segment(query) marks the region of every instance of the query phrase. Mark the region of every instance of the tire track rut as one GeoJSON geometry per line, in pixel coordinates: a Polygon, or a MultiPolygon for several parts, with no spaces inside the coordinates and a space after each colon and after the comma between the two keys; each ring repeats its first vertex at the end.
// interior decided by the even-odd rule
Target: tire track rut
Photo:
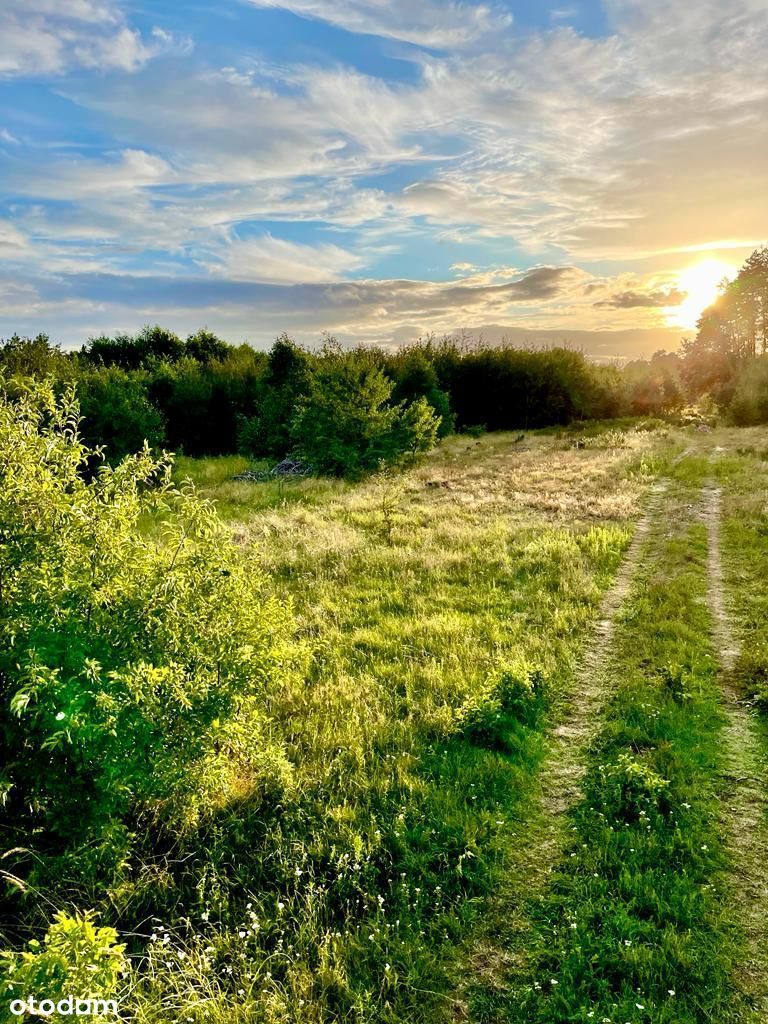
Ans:
{"type": "MultiPolygon", "coordinates": [[[[572,689],[570,701],[561,721],[553,730],[539,777],[540,793],[538,814],[527,824],[525,841],[517,844],[509,859],[513,877],[527,879],[524,891],[511,886],[499,894],[500,903],[504,906],[504,935],[487,936],[478,942],[467,964],[473,984],[479,981],[490,989],[506,990],[508,976],[525,972],[529,943],[525,940],[532,926],[527,912],[532,900],[543,894],[558,863],[565,843],[568,812],[583,795],[581,787],[586,770],[589,747],[600,726],[601,712],[608,695],[608,672],[617,617],[641,565],[648,540],[661,512],[669,481],[661,478],[652,486],[644,509],[612,584],[603,596],[597,621],[583,651],[572,689]]],[[[467,1003],[462,997],[453,1004],[453,1021],[469,1020],[467,1003]]],[[[679,462],[688,452],[683,452],[674,461],[679,462]]]]}
{"type": "Polygon", "coordinates": [[[755,720],[741,699],[734,677],[734,671],[739,652],[726,604],[720,537],[720,526],[722,511],[722,490],[710,484],[704,490],[703,518],[708,532],[709,605],[713,624],[713,632],[719,653],[724,704],[727,717],[725,729],[723,827],[729,836],[733,859],[731,883],[732,895],[746,941],[745,958],[735,974],[734,983],[752,1011],[747,1020],[762,1024],[768,1020],[768,937],[765,924],[768,905],[768,802],[765,789],[766,765],[765,753],[755,720]]]}

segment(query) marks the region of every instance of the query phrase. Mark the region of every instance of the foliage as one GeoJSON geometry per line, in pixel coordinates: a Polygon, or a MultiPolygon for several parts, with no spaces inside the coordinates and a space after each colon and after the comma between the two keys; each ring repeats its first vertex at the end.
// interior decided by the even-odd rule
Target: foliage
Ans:
{"type": "Polygon", "coordinates": [[[279,745],[270,740],[266,705],[271,688],[284,682],[290,626],[285,609],[266,593],[264,578],[255,561],[234,550],[209,503],[198,499],[190,489],[175,490],[168,481],[170,462],[145,448],[111,468],[105,464],[88,480],[95,454],[78,436],[78,408],[70,390],[57,400],[50,385],[30,382],[19,396],[0,395],[0,564],[2,629],[9,642],[0,655],[0,698],[6,709],[1,735],[10,816],[31,814],[55,832],[80,834],[141,807],[176,823],[192,822],[244,778],[254,796],[281,792],[290,782],[290,769],[279,745]],[[162,519],[162,539],[144,538],[138,526],[146,515],[162,519]]]}
{"type": "Polygon", "coordinates": [[[450,396],[447,391],[441,389],[434,363],[430,359],[430,349],[423,345],[408,346],[385,360],[385,370],[395,383],[392,399],[396,404],[423,398],[440,418],[438,436],[443,438],[454,431],[456,418],[452,410],[450,396]]]}
{"type": "Polygon", "coordinates": [[[404,455],[413,455],[429,449],[435,442],[439,422],[424,398],[398,406],[391,404],[392,386],[372,355],[361,350],[346,353],[338,347],[328,346],[312,375],[307,396],[300,406],[292,432],[297,449],[304,459],[320,472],[338,476],[355,476],[401,460],[404,455]]]}
{"type": "Polygon", "coordinates": [[[435,410],[424,397],[419,397],[409,402],[397,407],[398,414],[393,431],[390,455],[386,461],[399,462],[406,458],[413,458],[430,450],[435,446],[439,434],[441,421],[435,410]]]}
{"type": "Polygon", "coordinates": [[[229,345],[208,329],[202,328],[187,337],[185,349],[185,354],[190,358],[202,363],[209,363],[215,361],[222,361],[226,359],[231,349],[229,345]]]}
{"type": "Polygon", "coordinates": [[[755,249],[732,282],[723,282],[719,297],[700,317],[696,338],[683,344],[684,360],[683,372],[690,395],[694,397],[708,392],[713,394],[722,405],[727,405],[732,397],[733,379],[743,364],[758,355],[768,356],[768,246],[755,249]]]}
{"type": "Polygon", "coordinates": [[[138,450],[146,443],[153,448],[161,447],[165,440],[164,418],[149,399],[146,376],[142,373],[130,373],[115,366],[101,367],[81,378],[78,389],[80,413],[83,419],[83,438],[92,447],[103,444],[108,459],[113,463],[138,450]]]}
{"type": "MultiPolygon", "coordinates": [[[[355,419],[348,367],[367,365],[385,377],[392,390],[362,433],[376,436],[386,409],[412,409],[400,425],[401,441],[392,436],[383,457],[391,462],[399,446],[402,453],[423,451],[434,442],[425,407],[432,409],[440,439],[454,431],[524,429],[631,412],[656,412],[674,407],[679,398],[674,357],[659,354],[648,364],[634,364],[631,378],[610,367],[597,367],[578,352],[561,349],[542,351],[470,346],[449,335],[438,341],[429,338],[389,354],[371,347],[347,351],[348,366],[333,343],[314,353],[281,336],[267,355],[244,345],[232,347],[204,328],[184,340],[158,325],[145,327],[136,335],[93,338],[77,353],[60,353],[46,339],[10,339],[0,350],[0,365],[5,363],[11,371],[53,376],[59,383],[78,379],[83,397],[92,390],[98,399],[85,404],[85,432],[90,442],[108,444],[111,459],[134,449],[141,436],[194,456],[241,453],[249,458],[280,460],[297,445],[297,428],[302,432],[302,444],[307,445],[305,409],[317,401],[316,375],[330,383],[337,372],[342,377],[336,384],[351,400],[345,418],[355,419]],[[115,417],[100,414],[101,408],[118,410],[115,417]],[[137,397],[135,414],[131,414],[130,393],[137,397]]],[[[377,465],[375,443],[362,461],[368,466],[377,465]]],[[[341,461],[332,458],[333,472],[340,472],[341,461]]],[[[363,471],[355,458],[352,473],[363,471]]]]}
{"type": "MultiPolygon", "coordinates": [[[[8,951],[0,952],[0,991],[4,992],[0,1007],[0,1021],[5,1024],[19,1018],[8,1010],[12,1000],[25,1000],[32,994],[39,1000],[84,999],[96,998],[103,1000],[114,999],[122,976],[127,970],[125,946],[117,942],[117,932],[112,927],[96,927],[91,913],[70,915],[64,912],[57,912],[42,941],[31,940],[27,949],[19,953],[8,951]]],[[[61,1014],[46,1015],[51,1020],[65,1019],[70,1013],[61,1014]]],[[[99,1015],[90,1019],[107,1020],[106,1016],[99,1015]]]]}
{"type": "Polygon", "coordinates": [[[681,358],[676,354],[658,350],[652,357],[650,361],[640,360],[630,362],[625,367],[622,375],[625,393],[624,402],[627,411],[633,415],[648,416],[655,416],[677,410],[683,404],[683,388],[681,376],[681,358]]]}
{"type": "Polygon", "coordinates": [[[282,458],[291,450],[294,440],[293,429],[299,403],[309,395],[312,363],[309,354],[294,344],[286,335],[277,339],[270,352],[264,373],[258,385],[255,412],[251,417],[240,417],[238,432],[238,452],[253,457],[282,458]]]}
{"type": "Polygon", "coordinates": [[[43,377],[49,375],[66,377],[72,373],[66,357],[57,346],[53,345],[47,335],[39,334],[33,338],[24,337],[14,334],[11,338],[0,342],[0,365],[8,376],[32,376],[43,377]]]}
{"type": "Polygon", "coordinates": [[[768,355],[761,355],[745,361],[739,368],[735,376],[729,411],[729,416],[733,423],[740,426],[748,426],[768,422],[768,355]]]}
{"type": "Polygon", "coordinates": [[[81,358],[84,362],[105,366],[117,366],[127,370],[135,370],[145,368],[153,363],[162,361],[173,362],[181,358],[185,352],[184,343],[176,334],[158,325],[153,326],[147,325],[134,337],[122,333],[113,338],[102,336],[91,338],[82,349],[81,358]]]}

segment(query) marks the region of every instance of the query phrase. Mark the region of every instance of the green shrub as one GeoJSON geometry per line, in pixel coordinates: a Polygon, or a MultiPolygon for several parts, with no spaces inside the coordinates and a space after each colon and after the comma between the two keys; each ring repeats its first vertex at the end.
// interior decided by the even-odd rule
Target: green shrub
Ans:
{"type": "Polygon", "coordinates": [[[310,390],[312,357],[284,335],[277,339],[270,352],[265,371],[257,390],[257,409],[251,416],[242,416],[238,422],[237,439],[238,452],[248,457],[282,458],[290,451],[294,441],[292,430],[298,404],[305,399],[310,390]]]}
{"type": "Polygon", "coordinates": [[[16,399],[0,389],[0,624],[7,641],[0,653],[0,698],[5,710],[0,738],[7,809],[12,816],[33,813],[55,831],[79,834],[133,808],[147,808],[163,818],[186,824],[225,798],[232,787],[261,796],[283,792],[292,773],[279,745],[271,739],[267,706],[271,691],[286,682],[291,627],[287,610],[271,596],[254,557],[235,550],[211,506],[188,489],[176,490],[170,484],[170,462],[145,448],[113,468],[104,465],[87,481],[82,470],[95,459],[78,435],[78,408],[72,391],[57,400],[50,385],[33,383],[16,399]],[[164,518],[162,539],[143,536],[139,525],[147,517],[164,518]]]}
{"type": "Polygon", "coordinates": [[[518,665],[500,671],[490,690],[478,705],[467,710],[463,733],[472,743],[492,749],[505,749],[511,724],[518,723],[528,726],[535,726],[546,709],[547,695],[544,677],[540,670],[524,665],[518,665]]]}
{"type": "Polygon", "coordinates": [[[435,442],[439,420],[423,398],[406,405],[391,405],[393,386],[379,366],[373,354],[362,350],[346,352],[335,346],[327,346],[314,371],[308,393],[294,422],[293,435],[296,446],[303,458],[319,472],[337,476],[357,476],[429,449],[435,442]]]}
{"type": "Polygon", "coordinates": [[[481,438],[487,431],[484,424],[475,424],[466,427],[463,431],[464,434],[473,438],[481,438]]]}
{"type": "Polygon", "coordinates": [[[748,696],[756,701],[764,710],[768,710],[768,643],[763,640],[743,648],[738,659],[736,667],[736,675],[748,696]]]}
{"type": "Polygon", "coordinates": [[[117,367],[101,367],[82,376],[78,386],[80,410],[83,419],[82,430],[85,440],[92,445],[104,445],[108,459],[113,462],[141,448],[145,441],[152,447],[160,447],[165,441],[164,419],[148,398],[145,376],[142,372],[130,373],[117,367]]]}
{"type": "Polygon", "coordinates": [[[633,822],[652,813],[665,814],[669,809],[667,801],[669,782],[658,774],[646,759],[626,753],[621,753],[613,764],[599,766],[599,770],[602,780],[600,795],[600,809],[608,819],[633,822]]]}
{"type": "Polygon", "coordinates": [[[744,426],[754,425],[768,422],[768,357],[762,356],[750,360],[741,367],[736,377],[735,388],[730,407],[730,418],[735,425],[744,426]]]}
{"type": "Polygon", "coordinates": [[[695,681],[695,675],[689,668],[679,665],[669,665],[661,667],[660,676],[663,687],[672,698],[675,703],[681,704],[690,699],[692,691],[690,684],[695,681]]]}
{"type": "Polygon", "coordinates": [[[400,461],[404,458],[413,458],[432,449],[436,444],[441,420],[424,397],[420,397],[398,409],[398,416],[393,434],[388,461],[400,461]]]}
{"type": "MultiPolygon", "coordinates": [[[[59,911],[41,943],[32,939],[27,950],[20,952],[0,951],[0,1024],[7,1024],[20,1018],[9,1009],[14,1000],[26,1001],[32,995],[39,1002],[43,1000],[80,999],[114,1000],[121,977],[127,970],[125,947],[117,942],[117,933],[113,928],[95,926],[91,913],[71,915],[59,911]]],[[[73,1013],[39,1014],[45,1019],[56,1021],[68,1019],[73,1013]]],[[[90,1020],[100,1021],[108,1019],[104,1014],[89,1015],[90,1020]]]]}

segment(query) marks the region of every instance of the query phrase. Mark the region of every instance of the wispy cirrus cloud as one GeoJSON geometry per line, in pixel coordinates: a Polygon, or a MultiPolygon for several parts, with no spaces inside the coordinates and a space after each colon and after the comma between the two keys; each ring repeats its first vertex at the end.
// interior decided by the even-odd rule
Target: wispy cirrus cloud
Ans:
{"type": "Polygon", "coordinates": [[[415,3],[404,0],[247,0],[255,6],[262,7],[282,8],[300,16],[325,21],[351,32],[377,35],[431,48],[443,49],[460,48],[492,32],[506,29],[514,22],[511,13],[500,6],[455,1],[425,0],[415,3]]]}
{"type": "Polygon", "coordinates": [[[191,41],[185,37],[177,37],[161,29],[156,29],[146,41],[139,31],[130,26],[120,5],[114,0],[27,0],[17,4],[9,2],[0,4],[0,77],[58,75],[74,68],[135,72],[154,56],[170,49],[190,49],[191,41]]]}
{"type": "Polygon", "coordinates": [[[267,234],[256,238],[231,240],[219,246],[214,257],[206,266],[213,274],[234,281],[248,281],[273,284],[308,283],[308,284],[337,282],[347,273],[360,269],[366,263],[362,253],[354,253],[332,244],[311,245],[292,242],[267,234]]]}
{"type": "MultiPolygon", "coordinates": [[[[44,148],[34,140],[35,120],[4,123],[0,156],[7,197],[0,234],[0,259],[25,286],[18,304],[5,306],[27,318],[75,293],[105,331],[132,307],[136,316],[199,317],[244,331],[258,319],[264,330],[334,330],[365,339],[484,322],[614,329],[662,324],[665,309],[683,300],[674,273],[697,253],[723,248],[736,263],[753,240],[767,237],[768,83],[763,57],[768,41],[764,0],[665,5],[628,0],[605,0],[609,28],[587,35],[564,24],[574,12],[552,7],[536,29],[523,30],[511,17],[516,3],[386,3],[373,0],[257,0],[220,9],[251,32],[207,48],[204,17],[184,61],[162,58],[184,50],[176,6],[168,5],[170,28],[141,27],[116,0],[33,1],[0,9],[0,23],[18,34],[0,40],[0,76],[49,75],[53,96],[85,132],[44,148]],[[276,41],[255,31],[269,6],[300,15],[301,46],[270,49],[276,41]],[[329,26],[367,35],[353,47],[343,43],[329,26]]],[[[278,16],[291,33],[299,19],[278,16]]]]}

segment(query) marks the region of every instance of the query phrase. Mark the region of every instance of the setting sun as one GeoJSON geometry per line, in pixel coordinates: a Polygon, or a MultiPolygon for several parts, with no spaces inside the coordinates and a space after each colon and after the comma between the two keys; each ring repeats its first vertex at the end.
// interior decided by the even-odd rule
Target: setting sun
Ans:
{"type": "Polygon", "coordinates": [[[717,297],[720,285],[724,278],[731,278],[735,272],[733,266],[717,259],[707,259],[679,272],[677,278],[677,288],[686,294],[685,300],[678,306],[670,309],[667,317],[669,325],[690,329],[695,328],[701,314],[717,297]]]}

